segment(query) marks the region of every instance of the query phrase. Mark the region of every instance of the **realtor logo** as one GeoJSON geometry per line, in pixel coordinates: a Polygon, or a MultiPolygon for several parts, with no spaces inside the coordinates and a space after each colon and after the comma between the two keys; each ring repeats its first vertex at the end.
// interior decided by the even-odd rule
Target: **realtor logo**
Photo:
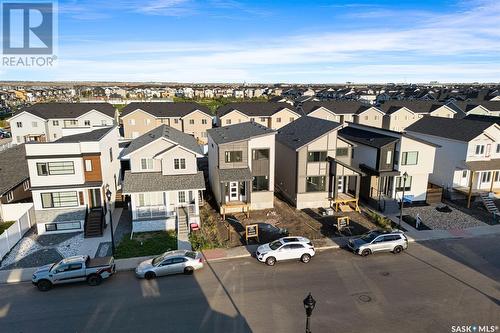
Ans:
{"type": "Polygon", "coordinates": [[[10,3],[2,3],[2,20],[3,54],[52,54],[53,50],[53,34],[54,30],[53,21],[53,5],[51,2],[39,3],[10,3]]]}

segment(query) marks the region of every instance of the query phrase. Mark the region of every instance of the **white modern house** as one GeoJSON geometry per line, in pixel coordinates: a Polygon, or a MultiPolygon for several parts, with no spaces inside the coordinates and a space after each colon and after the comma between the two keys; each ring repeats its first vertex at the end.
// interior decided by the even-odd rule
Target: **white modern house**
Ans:
{"type": "Polygon", "coordinates": [[[129,165],[129,170],[124,171],[122,194],[130,196],[130,208],[132,215],[133,233],[160,230],[185,230],[194,223],[200,225],[199,207],[202,203],[202,191],[206,188],[203,173],[197,169],[197,158],[203,157],[201,148],[196,139],[190,135],[166,125],[161,125],[133,140],[121,153],[121,160],[129,165]]]}
{"type": "Polygon", "coordinates": [[[424,140],[432,142],[440,146],[437,150],[434,169],[430,179],[435,184],[462,195],[478,195],[485,192],[491,192],[496,193],[500,192],[500,126],[494,122],[463,119],[432,118],[423,118],[406,129],[407,133],[424,140]]]}
{"type": "Polygon", "coordinates": [[[119,132],[117,127],[107,127],[101,129],[63,137],[53,142],[30,142],[25,145],[33,200],[37,224],[38,234],[85,231],[85,237],[100,236],[107,224],[110,214],[114,209],[114,200],[117,191],[120,166],[118,155],[118,144],[119,132]],[[111,202],[107,202],[106,195],[107,191],[111,192],[111,202]]]}
{"type": "Polygon", "coordinates": [[[13,143],[17,144],[34,141],[39,142],[48,142],[55,141],[63,136],[81,133],[82,129],[92,130],[104,127],[113,127],[116,123],[116,110],[111,104],[105,103],[40,103],[31,106],[20,111],[8,120],[10,124],[12,133],[13,143]]]}

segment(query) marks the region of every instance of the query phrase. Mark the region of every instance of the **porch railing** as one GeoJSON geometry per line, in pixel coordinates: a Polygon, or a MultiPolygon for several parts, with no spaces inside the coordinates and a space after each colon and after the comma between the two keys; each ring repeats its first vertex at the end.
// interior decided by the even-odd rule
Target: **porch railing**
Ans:
{"type": "Polygon", "coordinates": [[[175,216],[175,212],[169,211],[168,211],[167,207],[162,205],[157,205],[159,206],[151,206],[137,207],[136,211],[137,217],[137,218],[141,219],[154,218],[160,218],[171,217],[175,216]]]}

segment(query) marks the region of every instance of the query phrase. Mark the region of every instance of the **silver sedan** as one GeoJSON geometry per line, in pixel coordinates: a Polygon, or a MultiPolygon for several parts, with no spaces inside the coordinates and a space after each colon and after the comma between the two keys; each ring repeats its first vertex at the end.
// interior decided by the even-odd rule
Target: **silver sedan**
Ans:
{"type": "Polygon", "coordinates": [[[144,261],[136,268],[135,273],[138,278],[152,279],[160,276],[183,273],[186,274],[192,274],[194,271],[203,267],[203,259],[201,253],[193,251],[183,250],[164,252],[163,254],[152,259],[144,261]]]}

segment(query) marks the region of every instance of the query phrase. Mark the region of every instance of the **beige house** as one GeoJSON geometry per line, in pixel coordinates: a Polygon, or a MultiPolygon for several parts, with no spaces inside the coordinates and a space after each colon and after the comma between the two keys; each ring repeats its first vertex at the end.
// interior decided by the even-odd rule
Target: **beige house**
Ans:
{"type": "Polygon", "coordinates": [[[208,133],[208,146],[209,178],[212,191],[222,214],[234,212],[246,212],[273,207],[275,162],[275,138],[276,132],[255,122],[244,122],[244,123],[210,129],[208,133]]]}
{"type": "Polygon", "coordinates": [[[353,145],[346,141],[337,142],[337,132],[343,126],[336,122],[305,116],[279,130],[276,139],[276,156],[275,189],[299,209],[322,207],[336,207],[353,205],[342,209],[358,209],[358,201],[361,172],[348,164],[353,145]]]}
{"type": "Polygon", "coordinates": [[[357,101],[350,101],[334,100],[332,101],[305,102],[301,106],[303,113],[309,116],[327,120],[339,122],[341,123],[354,122],[357,114],[371,107],[357,101]]]}
{"type": "Polygon", "coordinates": [[[216,124],[219,126],[227,126],[245,122],[253,122],[272,129],[278,129],[297,119],[301,116],[295,107],[287,103],[279,102],[245,102],[241,103],[231,103],[220,107],[217,111],[216,124]]]}
{"type": "Polygon", "coordinates": [[[123,125],[124,135],[125,139],[133,139],[138,137],[161,125],[166,125],[188,134],[192,135],[202,144],[207,144],[207,130],[212,127],[212,117],[208,108],[196,103],[189,103],[151,102],[149,103],[131,103],[124,108],[121,115],[123,125]]]}
{"type": "Polygon", "coordinates": [[[383,123],[384,112],[380,108],[376,107],[368,107],[359,110],[354,117],[354,123],[374,127],[381,128],[383,123]]]}

